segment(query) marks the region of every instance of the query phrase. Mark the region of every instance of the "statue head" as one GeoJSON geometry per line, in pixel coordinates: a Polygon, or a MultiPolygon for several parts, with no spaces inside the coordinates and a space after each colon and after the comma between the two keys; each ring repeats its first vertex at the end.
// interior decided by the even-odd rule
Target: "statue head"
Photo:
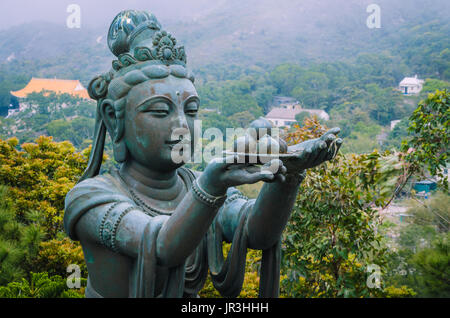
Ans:
{"type": "Polygon", "coordinates": [[[116,57],[109,72],[95,78],[90,82],[88,90],[91,97],[97,101],[95,137],[87,170],[81,180],[99,175],[106,134],[108,132],[112,140],[115,160],[121,164],[129,160],[136,160],[142,165],[160,171],[176,170],[182,163],[175,163],[170,154],[182,135],[190,135],[191,147],[193,142],[193,125],[200,103],[194,84],[194,77],[186,67],[186,55],[183,47],[176,47],[177,41],[171,34],[161,30],[160,24],[152,14],[135,11],[124,11],[115,17],[109,30],[108,39],[109,48],[116,57]]]}

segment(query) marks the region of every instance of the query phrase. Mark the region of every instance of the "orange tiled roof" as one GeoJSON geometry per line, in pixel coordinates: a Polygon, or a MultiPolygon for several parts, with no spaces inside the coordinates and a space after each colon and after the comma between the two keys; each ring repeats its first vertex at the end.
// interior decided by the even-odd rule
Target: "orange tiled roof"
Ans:
{"type": "Polygon", "coordinates": [[[83,86],[78,80],[71,80],[49,79],[32,78],[25,88],[21,90],[17,91],[11,91],[11,94],[19,98],[26,98],[28,94],[35,92],[38,93],[42,92],[43,90],[48,91],[54,92],[58,94],[62,94],[66,93],[75,96],[85,99],[89,99],[90,98],[87,91],[83,86]]]}

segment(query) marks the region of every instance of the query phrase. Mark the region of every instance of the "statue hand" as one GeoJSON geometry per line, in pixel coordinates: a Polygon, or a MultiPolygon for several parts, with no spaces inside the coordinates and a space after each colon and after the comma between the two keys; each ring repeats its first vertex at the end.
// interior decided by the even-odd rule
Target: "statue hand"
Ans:
{"type": "Polygon", "coordinates": [[[228,156],[230,157],[216,159],[210,162],[201,176],[198,182],[205,191],[214,196],[219,196],[224,195],[229,187],[237,186],[245,184],[253,184],[262,181],[266,182],[285,181],[285,174],[287,170],[284,166],[281,160],[276,159],[266,163],[263,167],[250,164],[246,164],[236,163],[238,158],[237,156],[228,156]]]}
{"type": "Polygon", "coordinates": [[[296,151],[300,151],[299,156],[285,163],[289,173],[293,173],[302,171],[319,165],[334,158],[337,154],[343,142],[344,141],[336,136],[340,133],[340,128],[333,128],[319,138],[306,141],[288,148],[289,152],[296,151]]]}

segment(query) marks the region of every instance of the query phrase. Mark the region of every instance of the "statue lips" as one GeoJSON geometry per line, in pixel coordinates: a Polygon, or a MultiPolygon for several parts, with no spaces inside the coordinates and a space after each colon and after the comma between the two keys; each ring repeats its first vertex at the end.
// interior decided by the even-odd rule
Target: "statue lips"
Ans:
{"type": "Polygon", "coordinates": [[[189,145],[190,143],[188,139],[180,139],[176,140],[166,141],[166,144],[172,149],[177,145],[189,145]]]}

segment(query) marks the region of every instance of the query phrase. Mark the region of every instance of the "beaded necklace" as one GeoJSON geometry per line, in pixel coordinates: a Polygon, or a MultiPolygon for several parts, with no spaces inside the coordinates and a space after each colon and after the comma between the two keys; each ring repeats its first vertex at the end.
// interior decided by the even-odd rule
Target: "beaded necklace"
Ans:
{"type": "MultiPolygon", "coordinates": [[[[147,204],[131,187],[127,186],[127,189],[133,200],[139,207],[143,209],[144,213],[145,213],[150,216],[154,216],[163,215],[169,216],[173,214],[173,211],[169,212],[156,209],[147,204]]],[[[184,179],[180,170],[184,169],[186,168],[180,168],[178,172],[186,187],[186,189],[189,189],[184,179]]],[[[119,172],[118,174],[122,182],[127,185],[127,184],[119,172]]],[[[187,169],[182,171],[184,172],[189,172],[187,169]]],[[[193,179],[191,178],[193,177],[189,178],[187,179],[193,179]]]]}

